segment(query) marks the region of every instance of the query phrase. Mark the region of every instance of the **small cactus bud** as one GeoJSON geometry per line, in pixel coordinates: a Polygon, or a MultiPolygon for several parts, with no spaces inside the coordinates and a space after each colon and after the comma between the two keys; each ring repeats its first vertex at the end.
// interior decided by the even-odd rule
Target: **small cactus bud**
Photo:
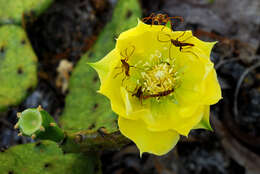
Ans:
{"type": "Polygon", "coordinates": [[[64,134],[62,130],[58,127],[54,120],[47,112],[43,110],[41,106],[39,106],[35,109],[28,109],[24,111],[21,113],[17,113],[17,116],[20,118],[14,127],[15,129],[19,128],[21,132],[19,135],[29,136],[33,139],[47,139],[59,142],[64,139],[64,134]]]}

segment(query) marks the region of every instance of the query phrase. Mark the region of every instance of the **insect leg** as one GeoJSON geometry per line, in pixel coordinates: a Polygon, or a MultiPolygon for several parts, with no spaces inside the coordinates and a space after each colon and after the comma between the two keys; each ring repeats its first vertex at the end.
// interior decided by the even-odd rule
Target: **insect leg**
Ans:
{"type": "Polygon", "coordinates": [[[154,18],[155,14],[156,13],[150,13],[152,14],[148,17],[143,18],[142,21],[145,22],[146,22],[150,19],[154,18]]]}
{"type": "Polygon", "coordinates": [[[127,77],[128,76],[125,76],[122,81],[121,84],[122,87],[125,80],[127,77]]]}
{"type": "Polygon", "coordinates": [[[184,42],[193,37],[192,34],[191,36],[187,38],[180,42],[184,42]]]}
{"type": "MultiPolygon", "coordinates": [[[[123,73],[124,69],[122,69],[122,71],[116,74],[113,78],[115,79],[119,74],[123,73]]],[[[122,67],[121,66],[121,68],[122,68],[122,67]]]]}
{"type": "Polygon", "coordinates": [[[128,57],[132,56],[135,50],[135,46],[134,45],[130,45],[132,46],[128,47],[133,49],[129,51],[132,51],[126,56],[128,57]]]}
{"type": "Polygon", "coordinates": [[[182,49],[182,51],[180,52],[186,53],[190,53],[194,55],[198,58],[201,57],[199,55],[190,49],[190,48],[195,48],[193,46],[189,46],[182,49]],[[190,50],[184,51],[183,50],[185,50],[188,49],[190,50]]]}
{"type": "Polygon", "coordinates": [[[177,42],[178,40],[178,39],[184,36],[186,32],[185,30],[181,35],[176,38],[177,42]]]}
{"type": "Polygon", "coordinates": [[[123,51],[125,51],[125,62],[127,62],[128,61],[127,48],[123,51]]]}
{"type": "Polygon", "coordinates": [[[124,58],[126,56],[124,55],[123,54],[123,49],[120,53],[121,57],[124,58]]]}
{"type": "Polygon", "coordinates": [[[144,22],[144,23],[148,21],[150,19],[151,19],[150,15],[149,17],[146,17],[141,20],[144,22]]]}

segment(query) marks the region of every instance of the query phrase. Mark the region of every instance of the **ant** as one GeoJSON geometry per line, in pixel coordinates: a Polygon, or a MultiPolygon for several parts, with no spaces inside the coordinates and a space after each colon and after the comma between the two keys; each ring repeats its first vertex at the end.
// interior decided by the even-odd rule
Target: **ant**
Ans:
{"type": "Polygon", "coordinates": [[[166,24],[170,21],[171,25],[171,28],[173,28],[172,18],[173,19],[178,19],[182,22],[184,21],[183,17],[178,16],[170,17],[169,18],[168,14],[163,14],[159,13],[159,14],[152,13],[149,17],[144,17],[142,20],[143,22],[147,22],[148,20],[152,20],[151,25],[151,26],[155,24],[156,22],[159,25],[164,25],[164,27],[160,30],[163,30],[166,24]]]}
{"type": "MultiPolygon", "coordinates": [[[[182,34],[178,37],[176,39],[172,39],[170,34],[165,34],[167,33],[161,34],[159,33],[157,37],[157,40],[160,42],[170,42],[171,44],[169,50],[169,59],[171,56],[171,46],[174,45],[175,47],[179,47],[180,52],[183,52],[182,50],[190,48],[194,46],[194,44],[190,43],[186,43],[185,41],[193,37],[194,36],[191,36],[182,41],[179,41],[179,38],[183,37],[185,35],[186,31],[184,31],[183,34],[182,34]],[[166,39],[161,39],[164,37],[166,39]],[[186,48],[183,48],[184,47],[186,48]]],[[[194,53],[195,52],[189,51],[185,51],[185,52],[189,52],[193,54],[197,57],[199,56],[194,53]]]]}
{"type": "Polygon", "coordinates": [[[136,93],[133,93],[132,96],[135,96],[140,99],[141,103],[142,103],[143,98],[144,99],[159,97],[167,96],[173,92],[174,92],[174,89],[171,89],[156,93],[157,94],[144,95],[142,89],[141,85],[136,91],[136,93]]]}
{"type": "Polygon", "coordinates": [[[122,64],[121,65],[120,67],[115,67],[118,68],[122,68],[122,71],[116,74],[114,77],[115,78],[120,74],[124,72],[125,76],[126,77],[122,80],[122,84],[126,78],[127,77],[131,76],[130,75],[129,70],[130,72],[130,67],[135,67],[130,65],[127,62],[129,58],[130,57],[132,56],[135,50],[135,46],[131,45],[130,47],[131,49],[129,55],[128,52],[128,48],[127,48],[124,50],[120,52],[120,54],[122,58],[121,60],[120,60],[122,64]]]}

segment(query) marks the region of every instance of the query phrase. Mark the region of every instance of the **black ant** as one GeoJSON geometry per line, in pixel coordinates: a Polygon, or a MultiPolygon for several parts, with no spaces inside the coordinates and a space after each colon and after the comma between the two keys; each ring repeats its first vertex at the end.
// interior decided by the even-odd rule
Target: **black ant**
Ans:
{"type": "Polygon", "coordinates": [[[162,13],[157,14],[153,13],[148,17],[144,17],[142,20],[143,22],[147,22],[148,20],[152,20],[151,25],[157,24],[160,25],[164,25],[164,27],[160,30],[163,30],[166,24],[170,21],[171,25],[171,28],[173,28],[172,18],[173,19],[178,19],[182,22],[184,21],[183,17],[178,16],[170,17],[166,14],[160,14],[162,13]]]}
{"type": "MultiPolygon", "coordinates": [[[[185,35],[186,31],[184,31],[183,34],[182,34],[178,37],[176,39],[172,39],[170,34],[166,34],[166,33],[161,34],[159,33],[157,37],[158,41],[161,42],[170,42],[171,44],[169,50],[169,59],[171,56],[171,46],[174,45],[175,47],[179,47],[180,52],[184,52],[184,51],[181,50],[186,49],[193,47],[195,45],[191,43],[186,43],[185,41],[193,37],[194,36],[191,36],[182,41],[179,41],[179,38],[183,37],[185,35]],[[165,37],[166,35],[167,39],[162,39],[162,37],[165,37]],[[163,35],[165,36],[162,36],[163,35]],[[186,48],[183,48],[184,47],[186,48]]],[[[195,52],[189,51],[185,51],[185,52],[189,52],[193,54],[197,57],[199,56],[194,53],[195,52]]]]}
{"type": "Polygon", "coordinates": [[[129,47],[132,48],[130,51],[129,55],[128,52],[128,48],[127,48],[124,50],[120,52],[120,54],[122,58],[121,60],[120,60],[122,64],[121,65],[120,67],[115,67],[118,68],[122,68],[122,71],[116,74],[114,77],[115,79],[119,74],[123,73],[125,74],[125,78],[122,81],[122,84],[126,77],[129,77],[130,75],[130,67],[135,67],[130,65],[126,62],[129,60],[129,56],[130,58],[133,54],[135,50],[135,46],[132,45],[132,46],[129,47]]]}

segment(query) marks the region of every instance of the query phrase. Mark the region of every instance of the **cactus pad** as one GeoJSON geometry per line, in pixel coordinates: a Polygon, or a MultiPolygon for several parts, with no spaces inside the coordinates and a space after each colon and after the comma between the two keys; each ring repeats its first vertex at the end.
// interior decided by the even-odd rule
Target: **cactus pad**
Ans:
{"type": "Polygon", "coordinates": [[[22,101],[26,94],[28,89],[32,88],[36,85],[37,81],[37,66],[36,68],[37,62],[37,58],[33,51],[31,46],[23,29],[20,27],[12,25],[6,25],[1,27],[0,28],[0,84],[1,82],[0,89],[0,111],[4,110],[7,106],[11,105],[15,105],[22,101]]]}
{"type": "Polygon", "coordinates": [[[0,173],[3,174],[56,174],[86,174],[84,173],[92,174],[96,174],[100,173],[100,165],[97,155],[90,155],[74,154],[72,153],[68,154],[64,154],[62,150],[58,146],[55,142],[49,141],[42,141],[40,142],[27,144],[23,145],[19,145],[11,148],[3,152],[0,152],[0,173]]]}
{"type": "Polygon", "coordinates": [[[92,61],[96,61],[100,59],[115,47],[115,37],[119,35],[123,31],[131,27],[135,26],[137,22],[137,18],[141,16],[141,10],[137,0],[119,0],[115,8],[113,16],[111,22],[106,25],[103,31],[98,38],[97,42],[91,50],[82,57],[74,71],[70,80],[69,89],[70,92],[66,98],[66,103],[64,112],[60,120],[62,125],[65,130],[75,130],[92,129],[96,130],[102,127],[106,128],[107,132],[113,132],[117,130],[117,119],[116,115],[112,112],[109,100],[102,95],[97,93],[97,91],[99,88],[100,84],[98,76],[94,69],[93,69],[85,63],[92,61]]]}
{"type": "Polygon", "coordinates": [[[5,24],[10,23],[21,24],[22,22],[23,15],[30,15],[37,16],[41,13],[47,8],[49,7],[49,5],[54,1],[52,0],[36,0],[38,1],[32,0],[0,0],[0,8],[1,6],[0,15],[0,24],[5,24]]]}

